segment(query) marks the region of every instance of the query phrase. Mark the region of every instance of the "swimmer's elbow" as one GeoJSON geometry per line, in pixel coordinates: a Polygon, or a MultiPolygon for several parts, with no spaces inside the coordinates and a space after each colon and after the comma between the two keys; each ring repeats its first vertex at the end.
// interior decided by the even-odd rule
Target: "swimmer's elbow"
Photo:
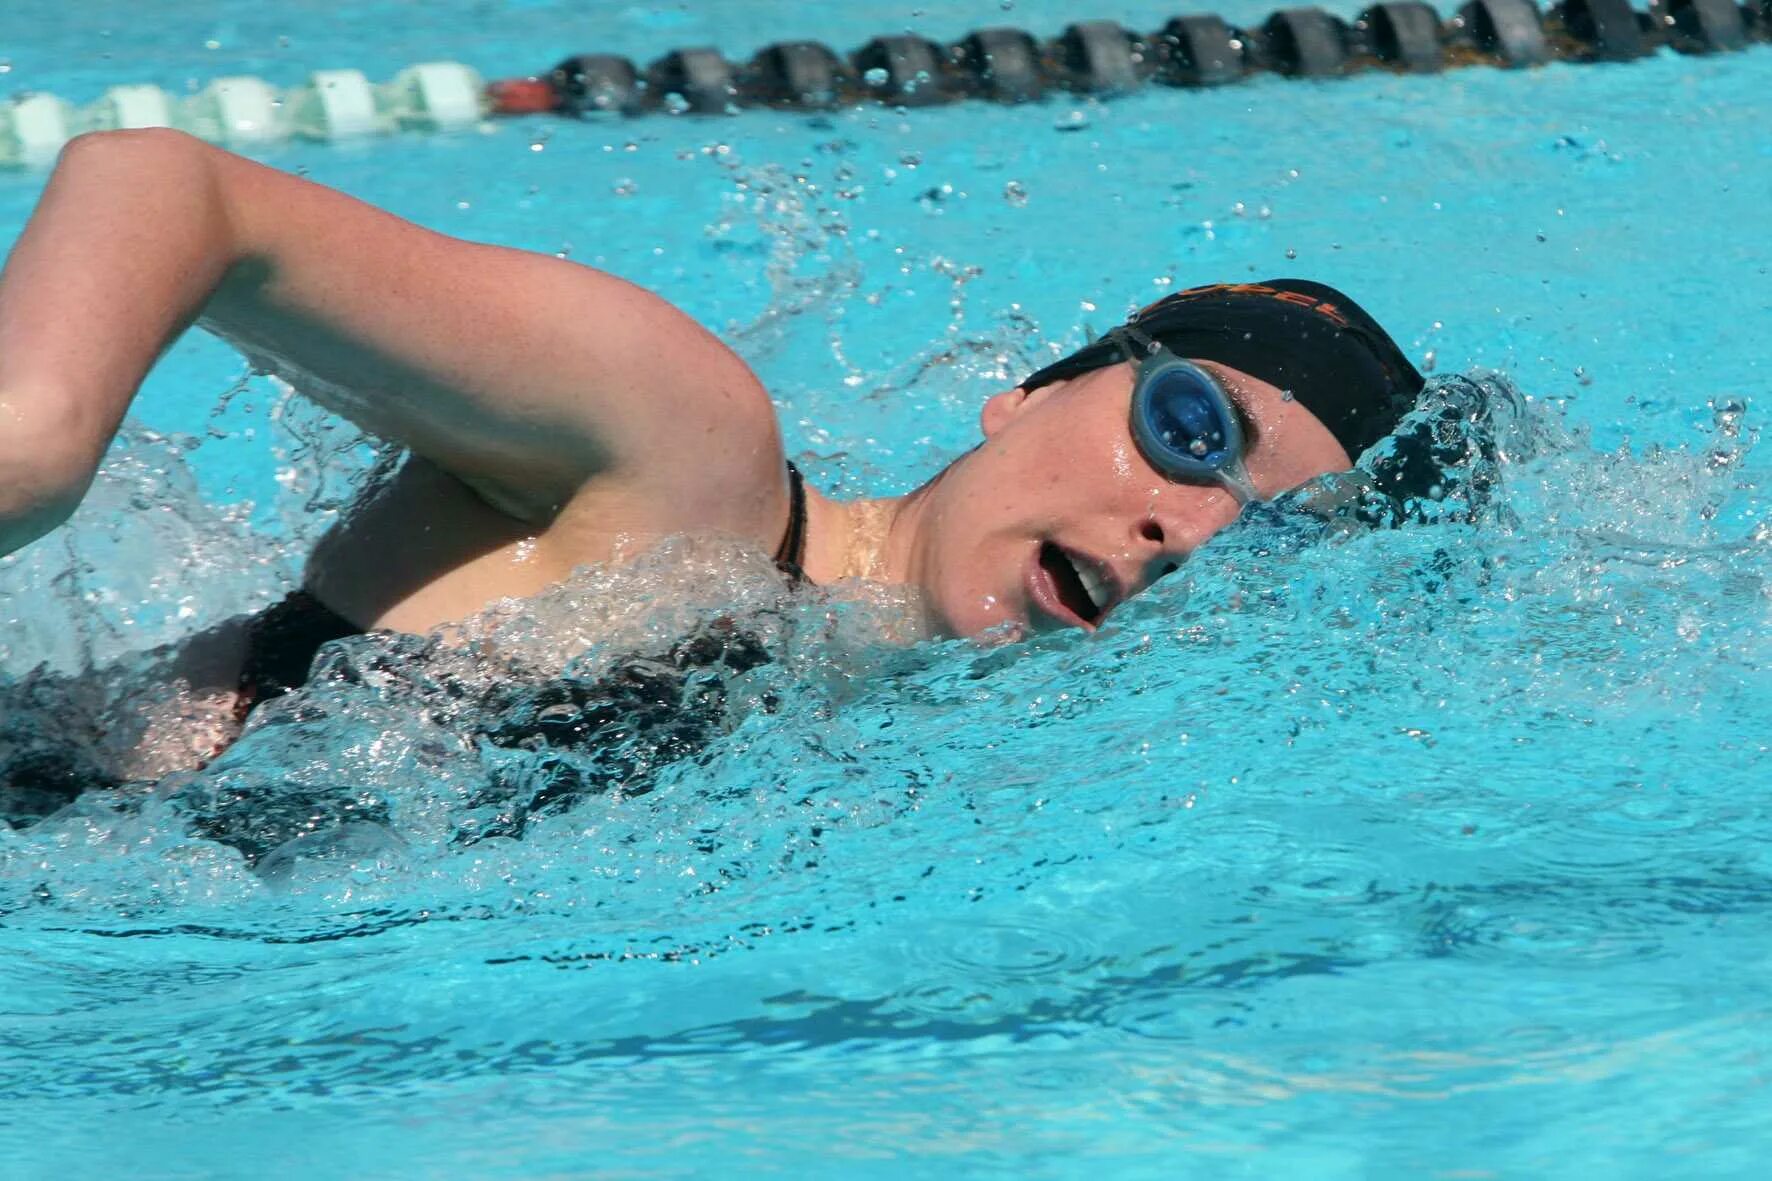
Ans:
{"type": "Polygon", "coordinates": [[[149,156],[170,159],[181,157],[197,157],[214,150],[201,139],[179,129],[157,127],[87,131],[72,138],[62,148],[57,161],[57,168],[85,167],[85,160],[125,154],[149,156]]]}
{"type": "MultiPolygon", "coordinates": [[[[108,208],[132,210],[134,214],[176,232],[176,226],[165,227],[169,208],[224,212],[220,198],[216,162],[229,154],[182,130],[166,128],[92,130],[76,136],[62,147],[55,168],[55,179],[77,191],[98,190],[109,198],[97,211],[102,217],[108,208]],[[156,193],[177,193],[176,203],[155,202],[156,193]]],[[[94,211],[89,207],[82,211],[90,221],[94,211]]]]}

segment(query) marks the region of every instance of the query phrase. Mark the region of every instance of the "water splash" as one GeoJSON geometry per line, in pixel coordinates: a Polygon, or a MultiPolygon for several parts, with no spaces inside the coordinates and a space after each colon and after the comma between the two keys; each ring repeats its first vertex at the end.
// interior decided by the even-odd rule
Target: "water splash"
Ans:
{"type": "Polygon", "coordinates": [[[821,310],[831,319],[840,303],[859,287],[861,270],[848,240],[850,228],[847,212],[827,200],[826,188],[803,171],[793,171],[779,164],[747,165],[734,153],[716,150],[711,157],[730,178],[731,188],[722,215],[704,229],[715,250],[764,254],[763,276],[768,290],[766,307],[748,323],[728,325],[726,338],[753,360],[762,359],[781,346],[793,320],[821,310]]]}
{"type": "Polygon", "coordinates": [[[135,749],[156,726],[186,742],[182,767],[210,758],[220,743],[193,722],[190,691],[165,692],[166,661],[144,659],[89,677],[25,678],[18,693],[37,707],[34,724],[0,736],[0,756],[19,786],[6,801],[13,822],[35,822],[19,855],[28,859],[69,839],[112,841],[104,817],[134,832],[147,818],[198,841],[227,847],[241,870],[268,865],[279,883],[304,880],[297,863],[355,864],[368,854],[383,873],[396,875],[483,842],[531,836],[549,820],[597,798],[613,806],[655,791],[665,772],[790,701],[798,713],[830,714],[919,625],[920,613],[903,593],[856,584],[791,594],[767,555],[729,541],[678,539],[655,547],[625,564],[590,567],[533,599],[506,602],[444,633],[424,637],[372,632],[324,648],[307,689],[256,708],[236,742],[199,769],[169,775],[170,742],[155,747],[156,762],[135,749]],[[41,734],[42,716],[76,717],[81,721],[41,734]],[[157,691],[156,713],[140,708],[157,691]]]}
{"type": "Polygon", "coordinates": [[[266,587],[287,574],[287,560],[272,539],[256,536],[246,527],[251,505],[211,505],[199,493],[188,459],[199,444],[194,437],[163,435],[134,424],[126,424],[87,496],[68,525],[28,548],[0,560],[0,599],[6,613],[0,668],[17,673],[40,663],[59,669],[94,667],[124,653],[172,641],[214,620],[218,615],[263,601],[266,587]]]}

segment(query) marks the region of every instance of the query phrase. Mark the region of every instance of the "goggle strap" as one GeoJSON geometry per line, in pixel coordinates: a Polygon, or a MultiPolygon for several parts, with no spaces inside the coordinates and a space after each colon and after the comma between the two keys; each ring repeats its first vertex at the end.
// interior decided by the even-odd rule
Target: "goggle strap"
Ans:
{"type": "Polygon", "coordinates": [[[1221,485],[1231,492],[1241,505],[1258,502],[1262,499],[1249,476],[1240,456],[1232,459],[1214,469],[1221,485]]]}
{"type": "Polygon", "coordinates": [[[1120,349],[1130,363],[1138,364],[1159,350],[1159,343],[1143,332],[1129,323],[1110,330],[1109,336],[1120,349]],[[1143,349],[1142,355],[1136,353],[1127,343],[1128,338],[1133,341],[1143,349]]]}

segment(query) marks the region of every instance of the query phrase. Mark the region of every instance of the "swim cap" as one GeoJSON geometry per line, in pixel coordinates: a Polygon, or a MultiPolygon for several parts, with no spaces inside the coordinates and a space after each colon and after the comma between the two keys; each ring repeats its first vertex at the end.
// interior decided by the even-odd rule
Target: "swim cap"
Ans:
{"type": "MultiPolygon", "coordinates": [[[[1276,279],[1257,284],[1224,284],[1199,287],[1169,295],[1136,313],[1128,323],[1160,341],[1180,357],[1210,360],[1254,376],[1285,391],[1323,423],[1354,460],[1394,428],[1422,389],[1423,379],[1377,322],[1349,297],[1327,285],[1306,280],[1276,279]]],[[[1036,372],[1020,384],[1028,391],[1122,361],[1120,346],[1105,337],[1036,372]]]]}

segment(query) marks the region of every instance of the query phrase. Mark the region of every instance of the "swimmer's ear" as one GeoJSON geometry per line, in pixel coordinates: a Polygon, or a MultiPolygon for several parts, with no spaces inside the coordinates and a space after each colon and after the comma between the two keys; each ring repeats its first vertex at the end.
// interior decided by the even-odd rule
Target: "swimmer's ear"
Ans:
{"type": "Polygon", "coordinates": [[[987,439],[993,437],[1026,407],[1030,396],[1028,391],[1018,386],[1001,392],[988,399],[982,409],[980,419],[981,430],[987,439]]]}

